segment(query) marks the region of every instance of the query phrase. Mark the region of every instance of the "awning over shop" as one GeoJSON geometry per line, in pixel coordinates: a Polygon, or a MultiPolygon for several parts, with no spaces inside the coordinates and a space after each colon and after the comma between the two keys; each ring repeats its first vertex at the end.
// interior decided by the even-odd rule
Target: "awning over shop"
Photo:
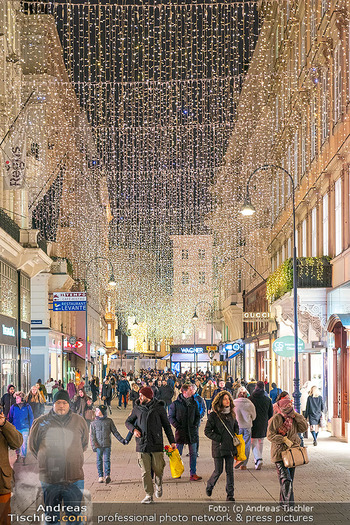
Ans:
{"type": "Polygon", "coordinates": [[[345,329],[349,329],[350,331],[350,314],[334,314],[330,316],[330,317],[327,324],[327,331],[332,332],[336,324],[340,322],[342,324],[345,329]]]}
{"type": "Polygon", "coordinates": [[[228,360],[231,360],[232,359],[238,355],[242,353],[242,350],[238,350],[228,357],[228,360]]]}

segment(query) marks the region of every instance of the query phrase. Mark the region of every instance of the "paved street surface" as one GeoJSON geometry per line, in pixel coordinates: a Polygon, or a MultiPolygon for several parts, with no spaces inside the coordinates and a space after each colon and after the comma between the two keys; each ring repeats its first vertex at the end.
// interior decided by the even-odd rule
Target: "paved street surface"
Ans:
{"type": "MultiPolygon", "coordinates": [[[[297,469],[295,480],[295,498],[297,502],[350,502],[350,445],[330,437],[330,433],[322,432],[319,437],[319,446],[313,447],[311,438],[304,442],[308,447],[310,463],[297,469]]],[[[95,462],[95,455],[89,447],[85,455],[85,489],[91,493],[91,500],[96,503],[119,502],[140,502],[144,495],[141,480],[140,470],[137,463],[134,437],[127,446],[122,445],[113,436],[111,477],[112,481],[109,485],[99,484],[95,462]]],[[[199,502],[224,501],[226,497],[225,488],[225,474],[222,475],[214,490],[212,498],[208,498],[205,493],[206,481],[212,472],[213,466],[210,450],[210,442],[203,434],[205,419],[200,430],[200,444],[197,473],[204,478],[200,482],[189,482],[189,458],[184,455],[187,451],[185,446],[183,461],[185,465],[185,471],[181,479],[175,481],[171,478],[168,459],[164,477],[164,493],[161,502],[199,502]]],[[[279,487],[274,465],[270,461],[270,444],[265,439],[264,464],[261,471],[254,470],[252,456],[250,459],[247,471],[235,471],[235,494],[236,502],[262,502],[277,503],[279,496],[279,487]]],[[[29,453],[27,465],[14,464],[16,484],[12,508],[19,513],[27,512],[36,507],[41,500],[41,494],[36,461],[29,453]]],[[[132,408],[118,410],[114,401],[112,417],[120,433],[125,437],[127,433],[124,421],[132,408]]],[[[14,462],[15,455],[11,453],[14,462]]]]}

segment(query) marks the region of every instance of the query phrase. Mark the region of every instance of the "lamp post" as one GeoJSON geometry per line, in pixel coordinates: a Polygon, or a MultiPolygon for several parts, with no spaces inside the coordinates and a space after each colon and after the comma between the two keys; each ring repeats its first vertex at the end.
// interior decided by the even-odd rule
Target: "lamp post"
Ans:
{"type": "Polygon", "coordinates": [[[242,215],[247,216],[253,215],[256,211],[253,205],[252,205],[249,193],[249,185],[253,176],[259,171],[264,171],[273,168],[281,170],[284,174],[288,176],[291,182],[292,192],[293,233],[293,295],[294,317],[294,339],[295,349],[294,378],[294,390],[293,394],[295,407],[295,410],[300,413],[300,400],[301,396],[300,387],[299,364],[298,341],[298,323],[297,300],[298,302],[297,293],[297,267],[296,244],[296,219],[295,196],[295,187],[293,178],[289,172],[284,168],[278,165],[270,164],[266,164],[255,169],[250,175],[247,181],[246,194],[244,204],[241,211],[242,215]]]}
{"type": "MultiPolygon", "coordinates": [[[[212,304],[207,301],[203,300],[201,301],[199,301],[195,306],[195,311],[193,316],[192,317],[193,321],[194,321],[198,320],[197,307],[202,304],[206,304],[208,305],[210,309],[211,323],[211,347],[213,344],[213,308],[212,304]]],[[[194,352],[195,350],[195,325],[194,327],[194,352]]],[[[198,364],[198,358],[197,360],[197,366],[198,364]]],[[[195,358],[196,360],[196,356],[195,354],[195,358]]]]}
{"type": "Polygon", "coordinates": [[[88,381],[88,294],[87,277],[89,268],[91,263],[101,259],[107,261],[110,266],[111,272],[109,281],[109,285],[113,287],[117,285],[114,276],[114,272],[112,263],[106,257],[100,256],[96,256],[89,260],[86,266],[84,284],[84,288],[86,295],[86,299],[85,322],[85,387],[87,387],[88,381]]]}

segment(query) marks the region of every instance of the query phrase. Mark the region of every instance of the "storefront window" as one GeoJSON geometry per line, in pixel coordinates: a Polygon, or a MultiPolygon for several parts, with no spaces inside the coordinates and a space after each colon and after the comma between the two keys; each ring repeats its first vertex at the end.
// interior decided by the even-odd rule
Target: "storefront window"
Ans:
{"type": "Polygon", "coordinates": [[[17,387],[18,383],[17,354],[17,349],[15,346],[5,345],[0,345],[0,356],[1,368],[0,372],[1,384],[1,395],[7,392],[7,388],[9,384],[13,384],[17,387]]]}

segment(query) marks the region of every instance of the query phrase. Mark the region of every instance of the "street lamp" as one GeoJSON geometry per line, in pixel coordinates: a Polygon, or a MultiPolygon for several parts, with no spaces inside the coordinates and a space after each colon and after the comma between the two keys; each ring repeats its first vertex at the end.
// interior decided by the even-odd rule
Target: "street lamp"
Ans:
{"type": "MultiPolygon", "coordinates": [[[[203,300],[201,301],[200,301],[195,305],[195,309],[194,313],[192,317],[193,321],[195,321],[199,319],[197,312],[197,307],[202,304],[206,304],[208,305],[210,309],[211,321],[211,347],[213,344],[213,308],[212,304],[207,301],[203,300]]],[[[195,348],[195,325],[194,327],[194,350],[195,348]]],[[[198,357],[197,359],[197,369],[198,367],[198,357]]],[[[196,354],[195,356],[195,361],[196,359],[196,354]]]]}
{"type": "Polygon", "coordinates": [[[86,295],[86,299],[85,322],[85,388],[88,384],[88,294],[87,277],[89,268],[91,263],[97,260],[101,259],[107,261],[110,266],[111,272],[109,280],[109,284],[112,288],[117,285],[114,275],[114,271],[112,263],[105,257],[101,256],[97,256],[90,259],[86,265],[84,284],[84,287],[86,295]]]}
{"type": "Polygon", "coordinates": [[[295,346],[294,381],[294,390],[293,394],[295,407],[295,410],[300,413],[300,401],[301,395],[300,388],[299,365],[298,340],[298,316],[297,307],[298,303],[297,292],[297,267],[296,244],[296,219],[295,196],[295,186],[293,178],[289,172],[284,168],[278,165],[268,164],[259,167],[252,172],[247,180],[246,195],[243,206],[241,210],[242,215],[249,216],[253,215],[256,211],[253,205],[252,205],[249,193],[249,185],[253,176],[259,171],[267,170],[273,168],[281,170],[284,174],[288,176],[291,182],[292,192],[293,233],[293,294],[294,316],[294,342],[295,346]]]}

